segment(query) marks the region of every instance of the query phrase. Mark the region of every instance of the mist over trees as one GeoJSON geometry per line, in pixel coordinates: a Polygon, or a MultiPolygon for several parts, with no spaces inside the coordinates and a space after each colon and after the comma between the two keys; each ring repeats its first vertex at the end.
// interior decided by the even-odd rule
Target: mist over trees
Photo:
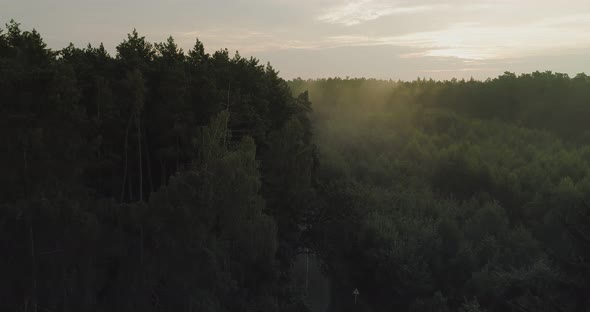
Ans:
{"type": "Polygon", "coordinates": [[[588,300],[588,205],[590,190],[590,147],[587,140],[590,94],[590,80],[584,73],[572,78],[562,74],[536,72],[517,76],[511,73],[485,81],[444,81],[422,80],[400,82],[359,79],[294,80],[289,83],[295,93],[308,89],[314,110],[313,121],[320,162],[317,188],[321,204],[311,231],[311,241],[324,260],[328,275],[339,283],[334,286],[333,311],[586,311],[590,308],[588,300]],[[360,308],[351,307],[351,289],[361,289],[360,308]]]}
{"type": "Polygon", "coordinates": [[[223,50],[208,54],[200,40],[186,53],[172,39],[153,44],[133,30],[111,56],[102,45],[80,48],[70,45],[59,51],[48,49],[38,31],[23,31],[15,21],[0,30],[0,98],[0,307],[13,311],[314,311],[295,265],[298,256],[310,249],[321,266],[322,276],[305,276],[307,283],[329,278],[329,311],[491,311],[588,311],[590,287],[590,144],[590,77],[546,72],[517,75],[509,73],[485,81],[465,80],[437,81],[420,79],[410,82],[339,78],[284,81],[270,65],[223,50]],[[356,305],[352,290],[360,290],[356,305]]]}

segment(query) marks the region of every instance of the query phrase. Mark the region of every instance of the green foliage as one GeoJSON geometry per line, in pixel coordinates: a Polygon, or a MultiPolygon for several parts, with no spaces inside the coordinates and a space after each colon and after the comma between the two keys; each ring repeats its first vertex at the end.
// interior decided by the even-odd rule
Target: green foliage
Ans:
{"type": "Polygon", "coordinates": [[[443,296],[441,292],[436,292],[431,298],[423,299],[417,299],[415,303],[411,305],[408,311],[415,312],[446,312],[450,311],[447,305],[447,299],[443,296]]]}
{"type": "Polygon", "coordinates": [[[49,50],[37,31],[22,31],[13,20],[0,33],[0,171],[0,302],[4,309],[18,311],[306,311],[304,292],[297,288],[291,272],[296,255],[311,249],[331,284],[331,311],[588,311],[590,237],[588,208],[581,204],[590,194],[590,155],[588,123],[590,79],[584,73],[573,77],[556,73],[506,74],[484,81],[469,80],[396,82],[361,79],[283,80],[270,65],[221,50],[208,54],[200,40],[185,54],[170,36],[165,43],[152,44],[134,30],[117,48],[112,58],[103,46],[80,48],[71,45],[59,51],[49,50]],[[360,289],[357,305],[352,305],[351,289],[360,289]]]}
{"type": "Polygon", "coordinates": [[[18,311],[302,311],[306,309],[290,283],[290,263],[303,244],[301,225],[308,209],[314,161],[309,114],[311,105],[305,96],[292,97],[287,85],[270,66],[261,66],[255,58],[229,57],[225,49],[209,56],[200,42],[186,55],[170,37],[165,43],[151,44],[135,30],[116,48],[116,57],[111,57],[103,46],[80,48],[71,45],[57,52],[48,49],[37,31],[21,31],[18,23],[11,22],[0,33],[0,148],[2,176],[0,180],[0,250],[7,255],[0,260],[0,301],[4,309],[18,311]],[[275,184],[283,169],[294,175],[276,188],[275,184]],[[286,222],[293,215],[299,216],[295,222],[286,222]]]}
{"type": "Polygon", "coordinates": [[[471,301],[467,300],[463,303],[462,307],[457,311],[461,312],[483,312],[486,310],[482,310],[476,298],[471,301]]]}
{"type": "MultiPolygon", "coordinates": [[[[295,94],[307,89],[314,106],[313,122],[322,166],[318,173],[321,204],[311,231],[330,277],[345,286],[333,289],[333,302],[346,302],[351,288],[362,287],[366,305],[373,311],[581,311],[589,307],[581,294],[588,290],[587,285],[572,270],[582,264],[572,258],[587,255],[584,248],[579,250],[568,235],[563,217],[577,214],[579,204],[587,195],[590,164],[587,142],[582,140],[585,123],[569,114],[577,113],[588,117],[588,85],[583,75],[573,79],[561,74],[537,73],[518,76],[509,73],[487,81],[427,81],[399,82],[353,79],[293,80],[290,84],[295,94]]],[[[585,227],[577,225],[574,233],[586,237],[585,227]]],[[[346,310],[346,306],[334,305],[333,311],[346,310]]]]}
{"type": "MultiPolygon", "coordinates": [[[[186,296],[176,290],[183,289],[189,293],[207,293],[204,299],[215,302],[220,310],[234,311],[241,310],[253,304],[252,299],[272,297],[275,279],[274,264],[277,245],[276,225],[273,218],[263,213],[264,201],[259,195],[260,183],[255,156],[256,148],[252,138],[245,137],[236,149],[229,150],[225,145],[223,136],[218,133],[225,133],[228,114],[224,112],[212,120],[211,124],[203,129],[203,138],[208,144],[202,146],[204,156],[185,171],[171,178],[169,184],[153,194],[148,204],[147,229],[155,248],[147,256],[154,260],[147,268],[154,269],[149,275],[159,287],[159,300],[162,307],[191,309],[186,296]]],[[[197,306],[200,310],[211,304],[197,306]]],[[[279,308],[275,306],[270,312],[279,308]]]]}

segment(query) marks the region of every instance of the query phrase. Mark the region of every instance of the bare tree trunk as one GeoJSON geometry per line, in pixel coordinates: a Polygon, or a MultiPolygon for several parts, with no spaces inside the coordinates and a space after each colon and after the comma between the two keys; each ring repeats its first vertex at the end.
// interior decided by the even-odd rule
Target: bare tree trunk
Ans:
{"type": "MultiPolygon", "coordinates": [[[[30,301],[33,311],[37,312],[37,280],[35,246],[34,238],[33,233],[33,213],[29,208],[28,215],[28,229],[30,249],[31,261],[31,296],[30,301]]],[[[23,149],[23,186],[25,198],[29,200],[28,177],[28,157],[26,143],[23,149]]],[[[29,302],[27,299],[25,302],[25,311],[29,312],[28,311],[29,307],[29,302]]]]}
{"type": "Polygon", "coordinates": [[[29,218],[29,234],[30,242],[31,264],[31,278],[32,276],[31,285],[32,289],[31,298],[31,305],[34,312],[38,311],[37,310],[37,274],[36,261],[35,246],[32,216],[32,214],[29,218]]]}
{"type": "Polygon", "coordinates": [[[129,202],[133,202],[134,198],[132,184],[132,179],[130,179],[132,178],[128,179],[129,198],[129,202]]]}
{"type": "Polygon", "coordinates": [[[27,152],[27,150],[25,146],[23,149],[23,193],[25,194],[25,198],[29,199],[28,198],[28,185],[27,181],[28,173],[27,152]]]}
{"type": "MultiPolygon", "coordinates": [[[[231,84],[231,80],[229,83],[227,94],[227,107],[226,107],[228,114],[230,114],[230,104],[231,106],[230,98],[231,84]]],[[[228,127],[229,115],[228,116],[228,121],[227,119],[226,124],[223,140],[223,146],[226,147],[226,139],[228,135],[228,127]]]]}
{"type": "Polygon", "coordinates": [[[139,200],[143,202],[143,173],[142,158],[141,137],[141,133],[140,119],[141,117],[139,113],[136,116],[136,121],[138,140],[138,158],[139,164],[138,162],[139,178],[139,200]]]}
{"type": "Polygon", "coordinates": [[[96,103],[97,107],[97,121],[100,122],[100,106],[102,99],[103,83],[101,79],[102,78],[99,78],[96,83],[97,85],[97,99],[96,103]]]}
{"type": "Polygon", "coordinates": [[[67,280],[67,275],[65,267],[62,267],[63,285],[63,311],[65,311],[69,310],[68,301],[68,294],[67,290],[68,282],[67,284],[68,278],[67,280]]]}
{"type": "Polygon", "coordinates": [[[177,173],[180,169],[180,136],[177,136],[176,148],[177,152],[176,162],[176,171],[177,173]]]}
{"type": "Polygon", "coordinates": [[[150,193],[155,191],[154,186],[152,173],[151,166],[151,160],[149,146],[148,141],[148,137],[147,132],[145,128],[145,123],[144,123],[142,128],[143,128],[145,150],[146,154],[146,158],[148,174],[150,189],[150,193]]]}
{"type": "Polygon", "coordinates": [[[124,173],[122,187],[121,195],[121,199],[122,203],[124,201],[125,189],[126,182],[127,178],[127,174],[128,168],[127,169],[128,163],[128,142],[129,130],[132,118],[133,118],[134,114],[132,114],[128,122],[125,134],[124,154],[125,156],[124,173]]]}
{"type": "Polygon", "coordinates": [[[100,111],[100,102],[101,100],[99,96],[99,99],[97,101],[97,120],[100,124],[100,116],[101,118],[100,111]]]}
{"type": "Polygon", "coordinates": [[[140,225],[140,265],[143,271],[144,253],[144,234],[143,225],[140,225]]]}
{"type": "Polygon", "coordinates": [[[165,163],[161,155],[160,154],[159,158],[161,174],[161,182],[160,180],[161,185],[167,185],[167,180],[165,163]]]}

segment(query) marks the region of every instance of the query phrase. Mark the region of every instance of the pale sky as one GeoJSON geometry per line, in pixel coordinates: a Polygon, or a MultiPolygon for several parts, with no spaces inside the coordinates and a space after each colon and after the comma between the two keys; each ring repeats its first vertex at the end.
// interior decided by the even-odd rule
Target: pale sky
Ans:
{"type": "Polygon", "coordinates": [[[0,0],[0,24],[14,19],[22,24],[23,29],[37,28],[52,49],[61,49],[71,42],[78,46],[103,42],[114,55],[114,49],[134,27],[151,42],[162,42],[170,35],[187,51],[199,37],[209,52],[222,48],[239,51],[242,56],[254,56],[265,62],[270,61],[283,78],[358,77],[411,80],[420,77],[439,79],[495,77],[505,71],[520,73],[538,70],[550,70],[574,75],[580,72],[590,73],[590,0],[398,0],[128,0],[0,0]]]}

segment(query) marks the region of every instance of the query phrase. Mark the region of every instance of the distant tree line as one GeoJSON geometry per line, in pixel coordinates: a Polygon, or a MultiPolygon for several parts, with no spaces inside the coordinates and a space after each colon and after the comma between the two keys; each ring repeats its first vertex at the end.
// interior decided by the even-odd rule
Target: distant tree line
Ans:
{"type": "Polygon", "coordinates": [[[469,80],[396,82],[366,79],[346,79],[294,80],[289,82],[294,92],[308,90],[314,107],[314,133],[321,163],[316,186],[319,200],[310,231],[306,234],[323,260],[325,269],[334,284],[331,311],[588,311],[590,287],[590,229],[588,204],[590,197],[590,147],[588,140],[590,113],[590,78],[582,73],[572,78],[564,74],[534,72],[517,76],[510,73],[484,81],[469,80]],[[353,305],[352,290],[360,289],[359,305],[353,305]]]}

